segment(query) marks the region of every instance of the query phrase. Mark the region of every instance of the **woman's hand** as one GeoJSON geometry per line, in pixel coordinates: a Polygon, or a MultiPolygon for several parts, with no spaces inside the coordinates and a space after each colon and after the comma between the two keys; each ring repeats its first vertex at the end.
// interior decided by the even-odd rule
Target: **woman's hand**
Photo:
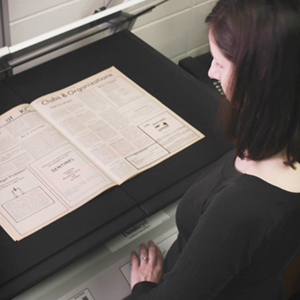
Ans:
{"type": "Polygon", "coordinates": [[[148,252],[146,246],[143,242],[140,246],[140,256],[138,257],[136,252],[132,250],[131,257],[132,264],[131,277],[131,288],[133,288],[136,283],[144,281],[148,281],[156,283],[160,283],[162,276],[162,269],[163,261],[161,253],[159,247],[155,245],[153,241],[148,241],[148,252]]]}

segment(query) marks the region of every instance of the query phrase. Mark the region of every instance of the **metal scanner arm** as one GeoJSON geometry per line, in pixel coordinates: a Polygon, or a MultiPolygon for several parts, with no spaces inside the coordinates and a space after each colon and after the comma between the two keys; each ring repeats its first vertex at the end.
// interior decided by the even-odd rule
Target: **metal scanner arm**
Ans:
{"type": "Polygon", "coordinates": [[[140,12],[133,15],[117,10],[114,11],[114,7],[109,10],[96,10],[94,15],[60,28],[13,46],[9,47],[4,47],[0,49],[0,78],[3,79],[13,75],[13,68],[21,65],[35,59],[87,38],[106,30],[109,30],[109,35],[113,34],[124,29],[131,30],[137,18],[142,15],[151,11],[168,0],[164,0],[143,10],[140,12]]]}

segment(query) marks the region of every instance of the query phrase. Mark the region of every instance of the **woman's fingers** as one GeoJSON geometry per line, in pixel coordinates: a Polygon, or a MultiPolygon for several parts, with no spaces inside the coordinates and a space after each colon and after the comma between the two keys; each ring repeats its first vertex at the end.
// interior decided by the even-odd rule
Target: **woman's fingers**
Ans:
{"type": "Polygon", "coordinates": [[[143,260],[155,266],[155,265],[159,265],[163,263],[163,259],[159,248],[151,239],[148,243],[148,252],[146,246],[144,243],[141,244],[140,249],[140,257],[141,261],[143,260]],[[147,257],[147,261],[143,259],[147,257]]]}
{"type": "Polygon", "coordinates": [[[132,263],[134,266],[138,266],[144,263],[145,264],[149,263],[153,265],[153,266],[157,265],[161,265],[163,263],[163,259],[159,248],[152,240],[148,242],[148,250],[145,243],[140,244],[140,255],[138,256],[136,252],[137,251],[132,251],[131,256],[132,263]]]}
{"type": "Polygon", "coordinates": [[[145,263],[147,263],[149,259],[148,254],[147,248],[145,244],[143,242],[140,246],[140,264],[145,263]]]}

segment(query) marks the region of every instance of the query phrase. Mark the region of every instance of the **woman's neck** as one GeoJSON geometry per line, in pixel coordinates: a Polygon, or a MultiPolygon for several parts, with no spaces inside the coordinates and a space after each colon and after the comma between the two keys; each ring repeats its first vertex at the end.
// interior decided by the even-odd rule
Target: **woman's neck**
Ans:
{"type": "Polygon", "coordinates": [[[254,161],[246,158],[241,160],[238,156],[235,161],[235,169],[241,173],[250,175],[255,176],[267,182],[284,190],[295,193],[300,193],[300,163],[295,163],[295,170],[289,166],[285,165],[284,162],[286,159],[285,150],[271,157],[263,160],[258,161],[254,161]]]}

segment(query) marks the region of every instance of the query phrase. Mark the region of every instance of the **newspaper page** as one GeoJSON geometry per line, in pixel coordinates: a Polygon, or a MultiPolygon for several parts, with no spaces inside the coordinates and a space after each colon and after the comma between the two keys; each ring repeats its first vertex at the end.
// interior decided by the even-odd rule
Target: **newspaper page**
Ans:
{"type": "Polygon", "coordinates": [[[22,239],[82,205],[103,191],[114,185],[113,181],[104,174],[67,140],[51,125],[36,112],[32,106],[25,104],[8,111],[0,117],[0,224],[15,241],[22,239]]]}
{"type": "Polygon", "coordinates": [[[119,184],[166,159],[204,137],[204,135],[191,126],[177,115],[115,68],[115,66],[108,69],[67,88],[35,100],[32,104],[37,110],[78,148],[84,153],[97,165],[119,184]]]}

